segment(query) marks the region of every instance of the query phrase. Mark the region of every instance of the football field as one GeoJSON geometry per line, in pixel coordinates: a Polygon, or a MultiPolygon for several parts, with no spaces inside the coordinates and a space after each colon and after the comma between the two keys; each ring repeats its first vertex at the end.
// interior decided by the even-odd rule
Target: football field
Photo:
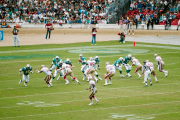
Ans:
{"type": "MultiPolygon", "coordinates": [[[[95,46],[91,46],[89,42],[81,43],[47,45],[32,45],[17,47],[0,47],[0,101],[0,119],[5,120],[50,120],[48,119],[57,120],[113,120],[117,119],[124,120],[141,120],[145,119],[162,120],[180,120],[180,67],[180,46],[176,45],[167,45],[147,43],[136,43],[135,47],[133,46],[133,42],[126,42],[126,44],[121,44],[117,41],[106,41],[100,42],[95,46]],[[155,68],[156,73],[159,83],[156,83],[154,78],[152,75],[151,77],[153,85],[151,87],[148,80],[148,88],[143,85],[144,77],[143,75],[139,80],[138,75],[134,72],[136,67],[134,65],[130,73],[133,77],[127,77],[121,78],[118,70],[112,79],[112,85],[104,86],[104,75],[106,71],[105,67],[106,61],[113,65],[119,57],[124,57],[130,54],[141,62],[148,60],[154,63],[155,67],[157,63],[154,57],[155,52],[162,58],[165,63],[164,69],[169,71],[168,77],[164,77],[164,73],[158,71],[156,66],[155,68]],[[49,88],[44,80],[45,75],[44,73],[38,74],[35,69],[36,68],[40,69],[41,65],[44,65],[49,68],[52,62],[52,59],[58,56],[63,60],[70,59],[75,67],[72,69],[75,76],[81,83],[81,85],[74,81],[68,76],[69,84],[65,86],[65,80],[61,77],[58,81],[56,77],[53,81],[53,86],[49,88]],[[89,84],[86,80],[82,81],[83,75],[81,71],[81,64],[78,64],[79,54],[82,54],[87,60],[91,57],[99,56],[100,60],[100,70],[97,71],[99,75],[103,80],[96,83],[97,91],[96,96],[100,103],[95,104],[95,100],[93,98],[94,105],[90,106],[88,104],[90,103],[89,96],[91,92],[84,89],[89,88],[89,84]],[[28,75],[30,76],[29,82],[25,88],[23,81],[19,86],[19,80],[23,78],[19,74],[19,70],[28,64],[32,65],[33,73],[28,75]]],[[[126,70],[122,67],[123,75],[126,75],[126,70]]],[[[129,62],[130,66],[133,63],[129,62]]]]}

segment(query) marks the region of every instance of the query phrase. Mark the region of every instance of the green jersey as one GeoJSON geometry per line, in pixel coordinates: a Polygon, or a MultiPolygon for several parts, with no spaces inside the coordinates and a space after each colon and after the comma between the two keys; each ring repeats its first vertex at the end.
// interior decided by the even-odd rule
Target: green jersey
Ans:
{"type": "Polygon", "coordinates": [[[85,57],[82,57],[81,59],[80,57],[82,65],[85,65],[86,64],[85,59],[86,61],[85,57]]]}
{"type": "Polygon", "coordinates": [[[95,62],[95,64],[99,64],[100,60],[99,58],[93,58],[93,59],[95,62]]]}
{"type": "Polygon", "coordinates": [[[122,64],[122,60],[121,62],[119,59],[114,63],[114,65],[115,67],[118,63],[118,65],[122,64]]]}
{"type": "Polygon", "coordinates": [[[122,62],[126,64],[130,61],[131,61],[132,58],[128,58],[128,56],[126,56],[125,58],[124,56],[124,61],[122,62]]]}
{"type": "Polygon", "coordinates": [[[28,75],[31,70],[32,72],[32,67],[28,68],[24,67],[20,70],[24,72],[23,73],[24,75],[28,75]]]}
{"type": "Polygon", "coordinates": [[[65,61],[67,60],[63,61],[63,63],[70,65],[73,63],[70,61],[65,61]]]}
{"type": "Polygon", "coordinates": [[[62,60],[58,58],[58,61],[55,57],[53,60],[53,64],[55,65],[59,62],[62,60]]]}
{"type": "Polygon", "coordinates": [[[62,68],[62,64],[58,63],[57,62],[56,66],[58,69],[62,68]]]}

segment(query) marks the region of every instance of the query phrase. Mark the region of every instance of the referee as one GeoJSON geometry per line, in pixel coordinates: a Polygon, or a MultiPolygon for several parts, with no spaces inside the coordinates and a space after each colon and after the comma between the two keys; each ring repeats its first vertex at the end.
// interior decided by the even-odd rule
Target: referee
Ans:
{"type": "Polygon", "coordinates": [[[53,27],[53,26],[50,22],[49,20],[48,22],[45,26],[45,27],[47,30],[46,36],[45,40],[47,40],[47,37],[49,33],[49,39],[50,41],[50,37],[51,31],[53,27]]]}

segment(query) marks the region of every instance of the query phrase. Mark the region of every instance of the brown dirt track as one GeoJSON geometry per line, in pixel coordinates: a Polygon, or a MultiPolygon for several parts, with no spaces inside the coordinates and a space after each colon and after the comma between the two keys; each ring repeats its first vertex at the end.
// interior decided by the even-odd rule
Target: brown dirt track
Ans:
{"type": "MultiPolygon", "coordinates": [[[[63,44],[67,43],[86,42],[90,42],[91,40],[91,29],[56,29],[52,31],[51,36],[51,40],[45,40],[46,29],[40,28],[19,28],[20,31],[18,36],[19,38],[20,45],[26,45],[45,44],[63,44]]],[[[135,36],[129,36],[132,37],[151,36],[163,36],[176,35],[180,36],[180,32],[179,31],[171,30],[166,31],[164,30],[135,30],[135,36]]],[[[117,35],[119,31],[118,29],[97,29],[97,41],[105,41],[119,39],[119,36],[117,35]]],[[[1,28],[0,30],[3,30],[4,32],[4,40],[2,41],[0,41],[0,46],[14,46],[12,34],[11,32],[12,28],[3,29],[1,28]]]]}

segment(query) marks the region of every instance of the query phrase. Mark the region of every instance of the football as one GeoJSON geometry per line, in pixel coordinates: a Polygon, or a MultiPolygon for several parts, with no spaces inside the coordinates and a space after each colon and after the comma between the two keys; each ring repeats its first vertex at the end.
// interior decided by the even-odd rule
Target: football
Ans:
{"type": "Polygon", "coordinates": [[[79,59],[79,63],[80,62],[83,60],[79,59]]]}

